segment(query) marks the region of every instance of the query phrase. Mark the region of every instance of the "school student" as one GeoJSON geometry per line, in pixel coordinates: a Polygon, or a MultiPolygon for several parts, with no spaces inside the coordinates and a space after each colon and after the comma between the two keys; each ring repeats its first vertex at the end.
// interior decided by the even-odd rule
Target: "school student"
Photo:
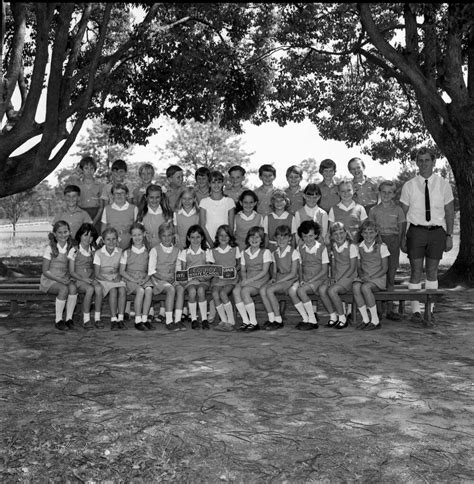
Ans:
{"type": "Polygon", "coordinates": [[[238,280],[238,272],[240,269],[240,260],[241,256],[240,251],[230,229],[229,225],[223,224],[217,229],[213,248],[209,250],[208,262],[227,268],[231,267],[235,269],[235,277],[227,279],[215,277],[211,280],[211,290],[217,313],[219,314],[220,322],[214,329],[220,331],[232,331],[235,325],[235,321],[232,304],[229,298],[238,280]]]}
{"type": "Polygon", "coordinates": [[[388,258],[390,254],[386,245],[382,242],[377,224],[369,220],[365,220],[362,224],[360,230],[363,241],[359,244],[358,278],[353,281],[352,288],[356,303],[362,316],[362,322],[356,327],[359,329],[369,330],[380,329],[381,325],[378,315],[374,292],[386,289],[388,262],[388,258]]]}
{"type": "Polygon", "coordinates": [[[277,244],[277,248],[273,253],[272,275],[270,281],[260,288],[260,294],[265,308],[267,312],[268,318],[264,325],[265,330],[277,330],[283,328],[284,324],[280,311],[280,305],[276,294],[281,293],[287,294],[293,284],[298,276],[298,268],[300,259],[299,252],[291,246],[292,236],[291,229],[286,225],[279,225],[275,231],[275,236],[277,244]]]}
{"type": "MultiPolygon", "coordinates": [[[[82,306],[83,318],[83,328],[89,330],[95,327],[102,328],[103,326],[100,320],[100,316],[92,323],[90,315],[92,300],[96,291],[97,282],[95,280],[94,274],[93,259],[96,248],[96,242],[98,235],[93,225],[89,223],[84,223],[77,232],[75,237],[78,245],[70,249],[68,256],[69,271],[75,283],[78,293],[84,293],[82,306]]],[[[95,302],[96,307],[100,307],[102,303],[101,298],[101,291],[98,292],[95,302]]]]}
{"type": "Polygon", "coordinates": [[[160,225],[158,231],[160,242],[151,249],[149,259],[148,274],[151,278],[154,287],[153,294],[160,294],[164,292],[166,296],[165,303],[165,328],[170,331],[187,330],[182,318],[184,301],[184,287],[180,284],[176,282],[175,275],[178,256],[180,251],[173,243],[175,233],[175,229],[173,223],[167,222],[160,225]],[[174,311],[174,322],[173,319],[173,309],[174,311]]]}
{"type": "Polygon", "coordinates": [[[135,294],[134,306],[135,312],[135,329],[142,331],[156,329],[148,320],[148,315],[152,301],[152,297],[153,285],[148,275],[148,265],[149,253],[146,245],[145,232],[145,228],[140,222],[136,222],[131,225],[130,232],[131,238],[130,247],[122,252],[119,271],[122,279],[126,284],[127,294],[135,294]]]}
{"type": "Polygon", "coordinates": [[[252,297],[258,294],[261,287],[269,281],[269,271],[272,260],[271,252],[265,248],[265,235],[262,227],[254,226],[248,232],[246,240],[247,249],[243,253],[241,259],[241,278],[239,283],[234,287],[233,294],[235,305],[242,319],[242,324],[236,329],[239,331],[252,332],[260,329],[256,316],[255,306],[252,297]]]}
{"type": "MultiPolygon", "coordinates": [[[[111,322],[110,329],[114,331],[119,329],[123,330],[127,329],[124,320],[124,313],[126,301],[126,284],[121,278],[119,273],[122,250],[118,245],[118,233],[115,228],[111,227],[105,229],[102,233],[103,247],[95,252],[93,261],[94,267],[95,278],[100,284],[96,292],[100,290],[100,296],[101,300],[109,294],[109,305],[111,317],[111,322]]],[[[100,311],[101,308],[96,305],[96,311],[100,311]]]]}
{"type": "Polygon", "coordinates": [[[312,220],[304,220],[298,228],[298,235],[302,242],[298,249],[300,254],[299,275],[298,281],[293,284],[289,291],[290,297],[302,319],[295,327],[299,330],[313,330],[318,328],[319,323],[316,312],[313,307],[314,304],[310,297],[310,293],[317,295],[322,284],[327,282],[329,263],[329,259],[326,245],[320,240],[320,226],[312,220]]]}
{"type": "Polygon", "coordinates": [[[52,232],[48,234],[49,244],[43,253],[42,272],[40,280],[40,290],[44,292],[56,295],[55,306],[56,311],[55,328],[62,331],[75,329],[73,319],[73,315],[77,300],[77,290],[73,280],[69,272],[67,254],[73,246],[69,224],[65,221],[59,220],[53,224],[52,232]],[[66,306],[66,322],[63,318],[63,313],[66,306]]]}

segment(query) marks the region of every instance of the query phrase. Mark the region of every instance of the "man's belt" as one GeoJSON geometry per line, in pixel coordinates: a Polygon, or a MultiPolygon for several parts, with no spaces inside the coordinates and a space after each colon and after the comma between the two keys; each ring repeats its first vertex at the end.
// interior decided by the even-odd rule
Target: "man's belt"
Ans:
{"type": "Polygon", "coordinates": [[[413,227],[427,230],[432,231],[430,230],[435,230],[443,228],[442,226],[436,225],[427,225],[429,226],[421,225],[412,225],[413,227]]]}

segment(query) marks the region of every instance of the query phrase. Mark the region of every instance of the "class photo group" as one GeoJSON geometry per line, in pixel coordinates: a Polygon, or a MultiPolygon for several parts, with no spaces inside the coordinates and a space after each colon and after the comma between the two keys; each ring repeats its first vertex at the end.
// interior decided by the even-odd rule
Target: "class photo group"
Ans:
{"type": "MultiPolygon", "coordinates": [[[[451,250],[454,219],[453,193],[449,183],[434,172],[436,158],[431,148],[421,148],[416,152],[417,175],[403,185],[400,198],[396,200],[396,184],[391,180],[376,182],[364,174],[365,164],[360,158],[351,158],[346,165],[353,178],[335,182],[336,164],[332,159],[323,159],[318,166],[323,181],[302,186],[303,174],[300,166],[291,166],[286,170],[287,189],[275,188],[276,169],[270,164],[261,165],[257,173],[262,184],[252,191],[246,185],[246,170],[240,166],[231,166],[226,174],[203,166],[196,170],[192,187],[184,183],[183,170],[179,165],[167,166],[165,187],[155,183],[155,168],[151,162],[139,165],[139,186],[127,186],[127,163],[119,158],[111,164],[110,183],[102,184],[96,178],[97,162],[88,155],[79,161],[80,182],[63,187],[65,209],[55,216],[43,255],[40,290],[56,296],[54,328],[63,331],[78,329],[72,319],[80,293],[82,314],[80,326],[85,330],[109,328],[114,331],[128,329],[127,320],[134,317],[134,328],[140,331],[155,330],[160,322],[168,331],[204,330],[252,332],[259,330],[276,331],[286,326],[281,304],[282,299],[291,301],[300,318],[294,329],[303,331],[316,330],[320,324],[316,300],[320,301],[329,316],[326,326],[340,331],[353,323],[357,329],[368,331],[382,329],[374,292],[393,290],[401,251],[406,252],[410,262],[409,290],[421,290],[425,271],[424,288],[438,288],[438,266],[444,252],[451,250]],[[106,326],[102,313],[103,299],[107,299],[111,317],[106,326]],[[340,296],[352,291],[357,308],[343,302],[340,296]],[[264,317],[257,315],[255,299],[258,295],[265,309],[264,317]],[[355,311],[360,312],[361,322],[356,325],[355,311]],[[160,300],[159,312],[154,313],[156,299],[160,300]]],[[[411,301],[411,320],[421,322],[420,301],[411,301]]],[[[388,300],[382,316],[390,320],[401,319],[388,300]]]]}

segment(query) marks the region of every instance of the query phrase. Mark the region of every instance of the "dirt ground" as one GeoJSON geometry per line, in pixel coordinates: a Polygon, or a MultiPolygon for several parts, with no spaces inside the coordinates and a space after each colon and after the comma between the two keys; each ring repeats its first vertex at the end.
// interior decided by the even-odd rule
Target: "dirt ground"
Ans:
{"type": "Polygon", "coordinates": [[[473,332],[474,290],[453,289],[435,309],[436,326],[430,330],[405,320],[394,322],[384,320],[381,331],[363,332],[350,327],[340,331],[323,326],[328,317],[321,315],[322,325],[318,331],[302,332],[295,330],[296,314],[291,311],[285,328],[275,332],[231,333],[197,330],[168,333],[162,324],[155,332],[125,331],[105,330],[62,332],[53,329],[54,303],[23,306],[15,317],[6,316],[8,307],[0,305],[0,412],[1,425],[0,482],[319,482],[474,482],[474,443],[473,332]]]}

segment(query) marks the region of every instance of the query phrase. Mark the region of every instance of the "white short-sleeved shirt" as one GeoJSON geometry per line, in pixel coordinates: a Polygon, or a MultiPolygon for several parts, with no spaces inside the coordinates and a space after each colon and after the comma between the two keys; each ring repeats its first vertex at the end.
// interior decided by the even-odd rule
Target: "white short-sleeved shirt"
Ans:
{"type": "MultiPolygon", "coordinates": [[[[281,258],[285,257],[287,253],[292,249],[289,245],[284,249],[283,253],[280,252],[280,248],[278,247],[272,255],[272,261],[275,262],[275,255],[277,252],[280,258],[281,258]]],[[[294,250],[292,254],[291,260],[292,262],[299,261],[300,259],[300,254],[298,250],[294,250]]]]}
{"type": "MultiPolygon", "coordinates": [[[[351,259],[354,258],[358,258],[359,256],[358,248],[356,244],[350,244],[349,258],[351,259]]],[[[333,248],[339,253],[343,252],[344,249],[348,248],[349,244],[350,243],[346,240],[339,248],[337,244],[333,244],[333,248]]]]}
{"type": "MultiPolygon", "coordinates": [[[[126,211],[129,207],[129,202],[125,202],[120,208],[116,203],[111,204],[111,208],[117,211],[126,211]]],[[[106,210],[104,210],[102,214],[101,221],[101,222],[105,224],[107,223],[106,210]]],[[[138,214],[138,207],[135,206],[134,211],[134,218],[136,221],[138,214]]]]}
{"type": "Polygon", "coordinates": [[[83,256],[87,257],[91,256],[91,252],[90,250],[86,250],[80,245],[79,244],[78,251],[75,247],[71,248],[67,256],[69,260],[75,261],[78,252],[80,252],[83,256]]]}
{"type": "MultiPolygon", "coordinates": [[[[122,253],[121,259],[120,260],[120,264],[126,265],[127,264],[128,256],[128,250],[124,250],[122,253]]],[[[130,250],[136,254],[141,254],[146,251],[146,247],[144,246],[140,248],[138,248],[134,246],[132,246],[130,250]]]]}
{"type": "MultiPolygon", "coordinates": [[[[51,260],[52,257],[51,248],[50,246],[47,246],[43,254],[43,258],[48,259],[46,260],[51,260]]],[[[62,247],[58,244],[56,244],[59,253],[62,254],[67,254],[67,244],[64,245],[64,247],[62,247]]]]}
{"type": "MultiPolygon", "coordinates": [[[[369,253],[373,252],[375,245],[373,242],[369,248],[366,244],[364,240],[359,244],[359,246],[365,253],[369,253]]],[[[380,247],[380,254],[382,258],[389,257],[390,253],[386,244],[385,243],[381,243],[379,247],[380,247]]]]}
{"type": "Polygon", "coordinates": [[[447,180],[433,173],[428,179],[428,185],[430,196],[431,221],[427,222],[425,216],[425,178],[418,175],[405,183],[402,188],[400,199],[401,203],[409,207],[407,214],[407,222],[414,225],[438,225],[446,229],[445,206],[454,199],[451,186],[447,180]]]}
{"type": "Polygon", "coordinates": [[[100,254],[101,253],[108,257],[112,257],[113,256],[119,252],[119,248],[116,247],[111,254],[107,251],[106,246],[103,246],[103,247],[95,252],[93,263],[97,265],[101,265],[100,254]]]}
{"type": "MultiPolygon", "coordinates": [[[[216,249],[219,253],[224,254],[228,253],[232,248],[229,244],[223,250],[221,247],[217,247],[216,249]]],[[[215,261],[212,250],[209,250],[207,256],[207,261],[214,264],[216,262],[215,261]]],[[[236,259],[240,259],[241,255],[240,251],[238,247],[236,247],[236,259]]]]}
{"type": "MultiPolygon", "coordinates": [[[[308,253],[311,254],[316,254],[321,244],[320,243],[316,241],[316,243],[310,248],[305,244],[302,245],[301,248],[297,249],[298,250],[300,254],[300,259],[301,257],[301,251],[304,250],[308,253]]],[[[329,258],[327,249],[326,247],[322,250],[321,257],[321,263],[324,264],[329,264],[329,258]]]]}
{"type": "MultiPolygon", "coordinates": [[[[251,249],[249,248],[244,251],[244,252],[248,254],[251,260],[256,258],[260,252],[261,250],[265,251],[263,253],[263,263],[268,263],[266,262],[272,263],[273,259],[272,255],[269,249],[261,249],[257,250],[256,252],[252,254],[251,249]]],[[[241,265],[245,266],[245,257],[241,257],[241,265]]]]}
{"type": "Polygon", "coordinates": [[[229,210],[235,208],[235,203],[232,198],[224,196],[221,200],[215,200],[210,197],[203,198],[200,202],[199,207],[206,210],[206,228],[212,240],[214,238],[218,228],[221,225],[229,223],[229,210]]]}

